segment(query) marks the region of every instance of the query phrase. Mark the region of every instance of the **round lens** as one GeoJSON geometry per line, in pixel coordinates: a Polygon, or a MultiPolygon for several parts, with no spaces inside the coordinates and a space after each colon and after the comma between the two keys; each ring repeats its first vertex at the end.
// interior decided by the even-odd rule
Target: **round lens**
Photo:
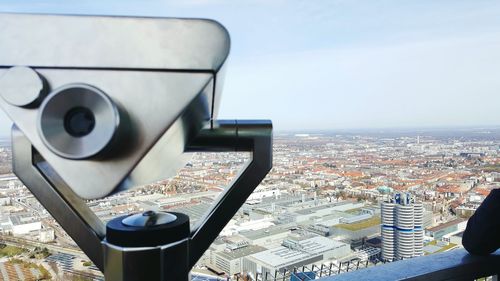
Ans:
{"type": "Polygon", "coordinates": [[[93,113],[88,108],[80,107],[76,107],[71,109],[65,114],[64,119],[64,127],[67,133],[74,137],[82,137],[87,135],[91,133],[95,126],[95,118],[93,113]]]}

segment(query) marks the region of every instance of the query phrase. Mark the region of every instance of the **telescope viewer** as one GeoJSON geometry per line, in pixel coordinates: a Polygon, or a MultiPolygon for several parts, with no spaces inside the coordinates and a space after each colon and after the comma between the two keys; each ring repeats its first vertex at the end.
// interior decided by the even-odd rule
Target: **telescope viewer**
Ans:
{"type": "Polygon", "coordinates": [[[18,177],[101,271],[107,280],[141,280],[188,281],[190,270],[251,193],[272,167],[272,123],[268,120],[217,120],[226,60],[231,46],[229,35],[223,26],[212,20],[194,19],[14,14],[0,14],[0,107],[12,120],[13,170],[18,177]],[[102,198],[173,176],[189,159],[190,152],[205,152],[248,151],[253,156],[197,224],[191,229],[188,216],[181,213],[148,211],[115,218],[105,225],[86,205],[85,200],[102,198]]]}

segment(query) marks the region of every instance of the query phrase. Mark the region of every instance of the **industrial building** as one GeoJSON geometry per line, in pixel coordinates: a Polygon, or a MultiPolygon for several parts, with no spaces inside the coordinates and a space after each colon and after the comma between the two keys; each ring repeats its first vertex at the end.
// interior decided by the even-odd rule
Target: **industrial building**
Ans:
{"type": "Polygon", "coordinates": [[[331,216],[342,217],[346,217],[345,212],[351,210],[362,208],[366,204],[355,202],[347,201],[331,203],[324,203],[320,204],[319,202],[314,203],[314,200],[312,204],[308,204],[305,206],[301,205],[297,206],[289,206],[286,212],[278,216],[278,222],[283,223],[291,222],[300,223],[308,223],[313,221],[317,219],[331,216]]]}
{"type": "Polygon", "coordinates": [[[425,230],[427,236],[434,238],[436,240],[441,240],[444,236],[457,233],[462,232],[466,229],[467,220],[462,218],[458,218],[456,219],[439,225],[425,230]]]}
{"type": "Polygon", "coordinates": [[[277,271],[283,272],[286,270],[291,270],[295,267],[307,265],[314,263],[320,263],[325,260],[337,259],[351,254],[350,246],[344,243],[320,236],[306,235],[301,235],[293,235],[284,240],[281,246],[254,254],[248,256],[243,259],[243,270],[251,272],[259,272],[265,275],[266,273],[273,274],[277,271]]]}
{"type": "Polygon", "coordinates": [[[291,232],[293,230],[297,228],[297,225],[293,223],[284,224],[268,227],[270,228],[256,230],[254,231],[249,231],[241,232],[240,235],[246,239],[252,244],[257,245],[265,245],[269,246],[270,244],[277,243],[281,243],[291,232]]]}
{"type": "Polygon", "coordinates": [[[42,228],[41,221],[33,216],[26,214],[21,214],[17,215],[11,215],[10,217],[10,221],[11,231],[14,236],[24,235],[29,233],[31,232],[38,231],[42,228]]]}
{"type": "Polygon", "coordinates": [[[240,247],[233,249],[227,249],[223,251],[214,253],[214,264],[208,266],[218,272],[220,271],[224,272],[230,276],[240,273],[244,271],[242,267],[242,259],[247,256],[260,252],[264,251],[267,249],[261,246],[253,245],[241,245],[240,247]]]}
{"type": "Polygon", "coordinates": [[[380,234],[380,217],[372,215],[367,217],[361,217],[361,220],[349,220],[344,223],[338,224],[332,227],[332,235],[343,240],[350,241],[350,242],[358,240],[369,237],[372,237],[380,234]]]}

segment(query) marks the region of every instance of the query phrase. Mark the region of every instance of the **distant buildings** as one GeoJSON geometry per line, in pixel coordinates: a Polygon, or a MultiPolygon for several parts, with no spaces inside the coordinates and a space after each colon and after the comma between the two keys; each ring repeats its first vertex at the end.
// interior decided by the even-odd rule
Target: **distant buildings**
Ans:
{"type": "MultiPolygon", "coordinates": [[[[314,205],[306,207],[295,208],[292,206],[288,207],[286,212],[282,214],[278,217],[278,221],[281,223],[289,222],[302,223],[310,221],[319,218],[323,218],[327,216],[334,216],[339,213],[344,212],[355,209],[359,209],[364,207],[365,203],[361,203],[349,201],[341,201],[343,202],[327,203],[329,204],[324,203],[320,205],[314,205]]],[[[336,217],[335,225],[339,223],[340,218],[344,218],[346,216],[343,214],[336,217]]]]}
{"type": "MultiPolygon", "coordinates": [[[[498,134],[479,138],[466,136],[464,131],[457,135],[429,135],[399,136],[395,133],[374,134],[303,135],[299,137],[276,134],[274,140],[273,169],[199,261],[196,268],[201,271],[211,270],[215,273],[231,277],[241,272],[241,276],[269,272],[271,277],[278,270],[304,266],[339,265],[355,258],[368,263],[379,259],[381,250],[383,259],[392,260],[421,255],[440,252],[459,247],[464,223],[454,219],[470,217],[490,191],[500,187],[500,155],[498,134]],[[398,199],[390,196],[395,192],[409,192],[423,204],[415,203],[412,197],[400,194],[398,199]],[[423,228],[426,240],[435,239],[422,248],[423,228]],[[388,200],[379,208],[378,202],[388,200]]],[[[204,216],[222,190],[239,171],[249,155],[241,153],[201,153],[195,155],[187,166],[175,177],[144,188],[89,202],[89,206],[100,219],[107,221],[118,215],[149,210],[182,212],[188,215],[193,226],[204,216]]],[[[71,243],[59,229],[49,229],[56,222],[13,175],[0,175],[0,233],[27,239],[65,244],[71,243]]],[[[0,146],[0,167],[10,167],[10,148],[3,150],[0,146]]]]}
{"type": "Polygon", "coordinates": [[[417,203],[413,197],[409,194],[403,193],[401,194],[397,193],[389,201],[383,202],[381,207],[382,225],[382,259],[389,261],[401,259],[406,259],[423,255],[423,207],[422,203],[417,203]]]}

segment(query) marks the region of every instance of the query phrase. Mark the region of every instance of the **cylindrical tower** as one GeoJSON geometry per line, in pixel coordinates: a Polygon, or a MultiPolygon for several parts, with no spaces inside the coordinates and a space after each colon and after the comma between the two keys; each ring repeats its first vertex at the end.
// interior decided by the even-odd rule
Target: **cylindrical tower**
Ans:
{"type": "Polygon", "coordinates": [[[413,257],[414,253],[414,235],[413,231],[414,225],[414,210],[412,205],[397,205],[396,210],[396,240],[397,248],[396,259],[405,259],[413,257]]]}
{"type": "Polygon", "coordinates": [[[423,225],[423,204],[421,203],[413,203],[414,213],[414,227],[416,228],[420,227],[421,229],[423,225]]]}
{"type": "Polygon", "coordinates": [[[422,256],[423,254],[423,235],[424,237],[423,228],[423,204],[421,203],[415,203],[413,204],[414,208],[414,255],[417,256],[422,256]]]}
{"type": "Polygon", "coordinates": [[[382,239],[382,260],[391,261],[397,259],[406,259],[423,255],[423,203],[415,203],[415,198],[409,193],[398,193],[393,195],[389,202],[385,202],[381,204],[381,211],[382,223],[381,227],[382,239]]]}
{"type": "Polygon", "coordinates": [[[396,205],[395,203],[387,202],[383,202],[381,206],[381,211],[382,225],[385,226],[389,226],[393,227],[395,224],[396,205]]]}
{"type": "Polygon", "coordinates": [[[396,249],[395,225],[395,216],[396,204],[388,202],[384,202],[381,207],[382,229],[382,259],[384,260],[391,261],[395,259],[395,255],[394,254],[396,249]]]}
{"type": "Polygon", "coordinates": [[[422,256],[423,254],[423,241],[424,233],[423,229],[419,228],[421,229],[415,229],[414,232],[414,256],[422,256]]]}
{"type": "Polygon", "coordinates": [[[395,258],[396,244],[395,229],[392,227],[382,226],[382,259],[388,261],[393,261],[396,257],[395,258]]]}

